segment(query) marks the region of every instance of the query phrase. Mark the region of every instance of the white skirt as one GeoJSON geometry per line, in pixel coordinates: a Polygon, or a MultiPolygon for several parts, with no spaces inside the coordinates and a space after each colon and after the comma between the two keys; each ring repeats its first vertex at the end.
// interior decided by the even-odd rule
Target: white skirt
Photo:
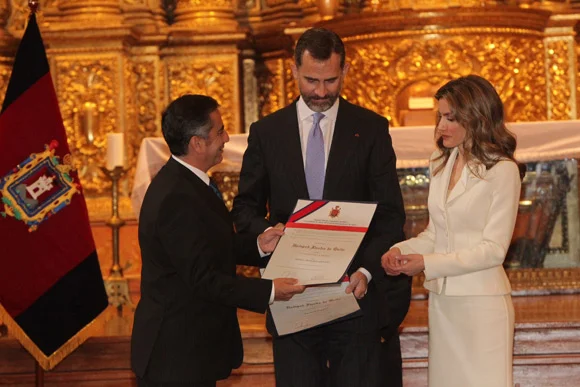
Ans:
{"type": "Polygon", "coordinates": [[[510,295],[496,296],[452,296],[440,295],[430,292],[429,300],[429,387],[513,387],[512,363],[514,330],[514,310],[510,295]]]}

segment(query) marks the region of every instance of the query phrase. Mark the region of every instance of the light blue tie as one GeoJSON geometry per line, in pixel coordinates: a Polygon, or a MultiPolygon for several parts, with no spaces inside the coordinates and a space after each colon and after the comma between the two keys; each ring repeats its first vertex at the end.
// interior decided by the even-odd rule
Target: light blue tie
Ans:
{"type": "Polygon", "coordinates": [[[313,114],[313,125],[308,138],[306,153],[305,175],[310,199],[315,200],[322,199],[323,195],[324,182],[325,178],[325,160],[324,141],[322,131],[320,127],[320,122],[323,117],[324,119],[324,114],[317,112],[313,114]]]}

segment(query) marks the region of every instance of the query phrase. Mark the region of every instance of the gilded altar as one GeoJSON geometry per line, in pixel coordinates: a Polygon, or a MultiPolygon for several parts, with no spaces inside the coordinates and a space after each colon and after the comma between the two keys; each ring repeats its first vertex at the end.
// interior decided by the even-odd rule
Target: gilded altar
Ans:
{"type": "MultiPolygon", "coordinates": [[[[451,78],[472,73],[480,74],[493,82],[505,104],[507,121],[515,122],[577,119],[580,105],[578,75],[580,0],[82,0],[40,0],[38,19],[47,49],[51,69],[69,142],[88,203],[91,219],[96,223],[106,220],[111,212],[111,183],[100,168],[105,162],[107,133],[125,133],[127,174],[120,182],[120,216],[125,219],[134,219],[130,198],[136,171],[138,152],[143,138],[160,135],[160,114],[169,101],[185,93],[204,93],[215,97],[220,103],[225,126],[231,134],[244,133],[252,122],[284,106],[298,95],[290,70],[293,43],[302,31],[315,25],[331,28],[344,38],[351,67],[344,86],[343,97],[388,117],[393,126],[417,125],[413,117],[432,117],[430,108],[412,106],[412,99],[430,98],[438,87],[451,78]]],[[[27,0],[0,0],[0,98],[4,96],[18,40],[24,31],[28,13],[27,0]]]]}

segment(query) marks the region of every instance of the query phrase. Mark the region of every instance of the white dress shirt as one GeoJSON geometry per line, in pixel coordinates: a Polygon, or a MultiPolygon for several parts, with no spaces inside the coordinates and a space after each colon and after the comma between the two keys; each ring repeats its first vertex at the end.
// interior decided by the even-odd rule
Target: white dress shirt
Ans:
{"type": "MultiPolygon", "coordinates": [[[[172,155],[171,157],[176,161],[188,169],[192,172],[199,178],[209,187],[210,179],[208,175],[203,171],[185,162],[176,156],[172,155]]],[[[275,292],[274,284],[272,281],[272,287],[270,299],[268,304],[272,304],[274,300],[275,292]]],[[[257,246],[261,257],[264,257],[270,254],[268,254],[263,252],[259,245],[259,243],[257,240],[257,246]]]]}
{"type": "MultiPolygon", "coordinates": [[[[313,125],[313,116],[316,111],[311,110],[304,101],[302,97],[300,97],[297,103],[297,111],[299,130],[303,160],[303,165],[306,165],[306,152],[309,135],[313,125]]],[[[322,112],[324,115],[319,124],[323,135],[325,154],[325,168],[326,168],[328,160],[334,132],[340,99],[337,98],[336,102],[326,111],[322,112]]],[[[366,276],[369,283],[372,278],[371,272],[362,267],[357,270],[366,276]]]]}

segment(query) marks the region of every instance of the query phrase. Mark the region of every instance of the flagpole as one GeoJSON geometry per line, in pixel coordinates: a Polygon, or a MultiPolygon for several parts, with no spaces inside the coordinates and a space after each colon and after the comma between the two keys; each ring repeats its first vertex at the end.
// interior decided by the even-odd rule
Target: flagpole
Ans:
{"type": "MultiPolygon", "coordinates": [[[[40,366],[39,362],[35,360],[35,387],[44,387],[44,369],[40,366]]],[[[28,0],[28,4],[30,11],[30,15],[36,14],[37,9],[39,4],[39,0],[28,0]]]]}
{"type": "Polygon", "coordinates": [[[39,361],[35,361],[35,387],[44,387],[44,371],[43,369],[38,362],[39,361]]]}

